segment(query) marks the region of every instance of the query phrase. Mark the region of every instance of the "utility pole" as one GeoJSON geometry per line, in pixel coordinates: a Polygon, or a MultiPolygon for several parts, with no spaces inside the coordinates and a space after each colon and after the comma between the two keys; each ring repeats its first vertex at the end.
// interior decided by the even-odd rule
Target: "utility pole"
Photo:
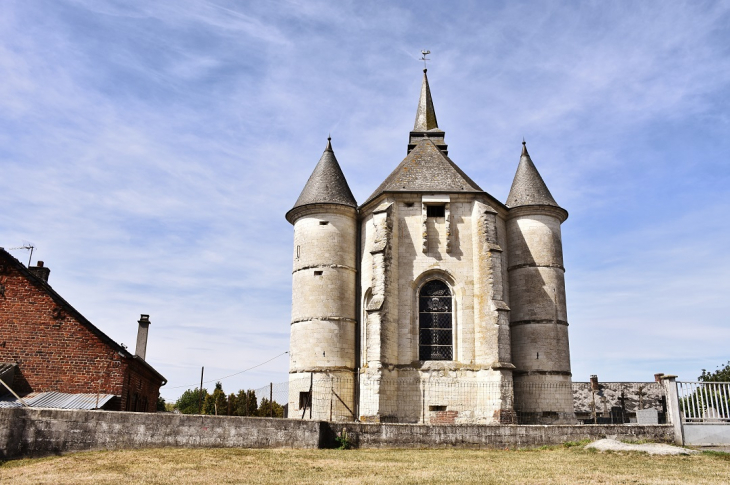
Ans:
{"type": "Polygon", "coordinates": [[[199,390],[199,414],[202,414],[202,387],[203,383],[204,367],[201,367],[201,380],[199,390]]]}

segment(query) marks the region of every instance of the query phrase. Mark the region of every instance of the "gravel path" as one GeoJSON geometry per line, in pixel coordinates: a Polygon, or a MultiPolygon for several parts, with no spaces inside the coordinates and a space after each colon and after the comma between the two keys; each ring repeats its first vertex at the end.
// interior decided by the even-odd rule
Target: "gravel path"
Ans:
{"type": "Polygon", "coordinates": [[[612,439],[602,439],[586,445],[586,448],[594,448],[600,451],[636,451],[645,452],[654,455],[666,455],[691,454],[698,453],[698,451],[688,449],[666,444],[651,443],[643,444],[632,444],[620,442],[612,439]]]}

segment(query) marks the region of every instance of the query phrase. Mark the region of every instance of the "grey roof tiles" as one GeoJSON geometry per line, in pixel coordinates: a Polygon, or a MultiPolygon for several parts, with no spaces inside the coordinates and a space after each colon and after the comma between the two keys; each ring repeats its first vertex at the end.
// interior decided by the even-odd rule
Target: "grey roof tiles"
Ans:
{"type": "Polygon", "coordinates": [[[511,208],[530,205],[545,205],[549,206],[560,207],[555,201],[527,152],[526,144],[523,140],[523,147],[520,161],[507,200],[506,205],[511,208]]]}
{"type": "Polygon", "coordinates": [[[385,192],[484,192],[481,188],[473,181],[428,138],[422,138],[405,158],[365,202],[365,204],[385,192]]]}
{"type": "Polygon", "coordinates": [[[357,204],[333,151],[331,144],[331,139],[328,138],[328,143],[324,152],[292,209],[311,204],[325,203],[338,204],[348,206],[355,208],[357,204]]]}

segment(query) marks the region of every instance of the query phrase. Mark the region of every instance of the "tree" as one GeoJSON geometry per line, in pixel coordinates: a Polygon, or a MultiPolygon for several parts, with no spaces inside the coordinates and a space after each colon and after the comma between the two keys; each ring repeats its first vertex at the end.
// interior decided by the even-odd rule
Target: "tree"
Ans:
{"type": "Polygon", "coordinates": [[[709,372],[702,368],[702,374],[698,378],[699,381],[708,382],[730,382],[730,360],[728,363],[723,366],[718,366],[718,370],[712,373],[709,372]]]}
{"type": "Polygon", "coordinates": [[[254,390],[250,390],[246,391],[240,390],[237,396],[237,414],[240,416],[256,416],[258,407],[257,402],[257,398],[254,390]]]}
{"type": "Polygon", "coordinates": [[[283,418],[283,406],[279,404],[275,401],[270,402],[267,398],[262,398],[261,403],[258,410],[258,416],[263,417],[272,417],[272,407],[273,409],[273,417],[279,418],[283,418]]]}
{"type": "Polygon", "coordinates": [[[204,401],[207,398],[208,394],[206,389],[202,389],[202,393],[199,389],[192,389],[194,390],[187,389],[175,403],[175,408],[182,414],[199,414],[199,406],[201,394],[204,401]]]}
{"type": "Polygon", "coordinates": [[[225,392],[223,391],[221,382],[217,382],[213,393],[206,397],[204,407],[204,414],[211,414],[223,415],[227,414],[227,398],[225,392]]]}
{"type": "Polygon", "coordinates": [[[166,403],[164,398],[160,396],[158,396],[157,404],[156,407],[156,411],[159,412],[165,412],[166,410],[166,403]]]}
{"type": "Polygon", "coordinates": [[[232,416],[236,416],[238,415],[236,395],[232,393],[228,396],[227,401],[227,414],[232,416]]]}

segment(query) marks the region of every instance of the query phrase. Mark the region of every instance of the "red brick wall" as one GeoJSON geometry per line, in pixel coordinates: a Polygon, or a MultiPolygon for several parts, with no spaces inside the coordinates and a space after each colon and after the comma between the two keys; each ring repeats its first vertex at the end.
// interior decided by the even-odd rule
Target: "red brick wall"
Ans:
{"type": "Polygon", "coordinates": [[[124,382],[124,386],[122,394],[121,409],[127,411],[155,412],[159,391],[160,384],[157,379],[147,368],[137,361],[131,361],[124,382]]]}
{"type": "Polygon", "coordinates": [[[13,385],[15,391],[23,394],[34,391],[55,391],[69,393],[102,393],[113,394],[121,397],[121,409],[125,409],[127,389],[144,397],[148,404],[146,410],[154,412],[160,383],[158,378],[149,379],[153,374],[140,363],[124,357],[55,301],[43,288],[41,284],[27,278],[16,268],[1,261],[0,283],[4,288],[4,296],[0,293],[0,362],[14,362],[18,364],[13,385]]]}

